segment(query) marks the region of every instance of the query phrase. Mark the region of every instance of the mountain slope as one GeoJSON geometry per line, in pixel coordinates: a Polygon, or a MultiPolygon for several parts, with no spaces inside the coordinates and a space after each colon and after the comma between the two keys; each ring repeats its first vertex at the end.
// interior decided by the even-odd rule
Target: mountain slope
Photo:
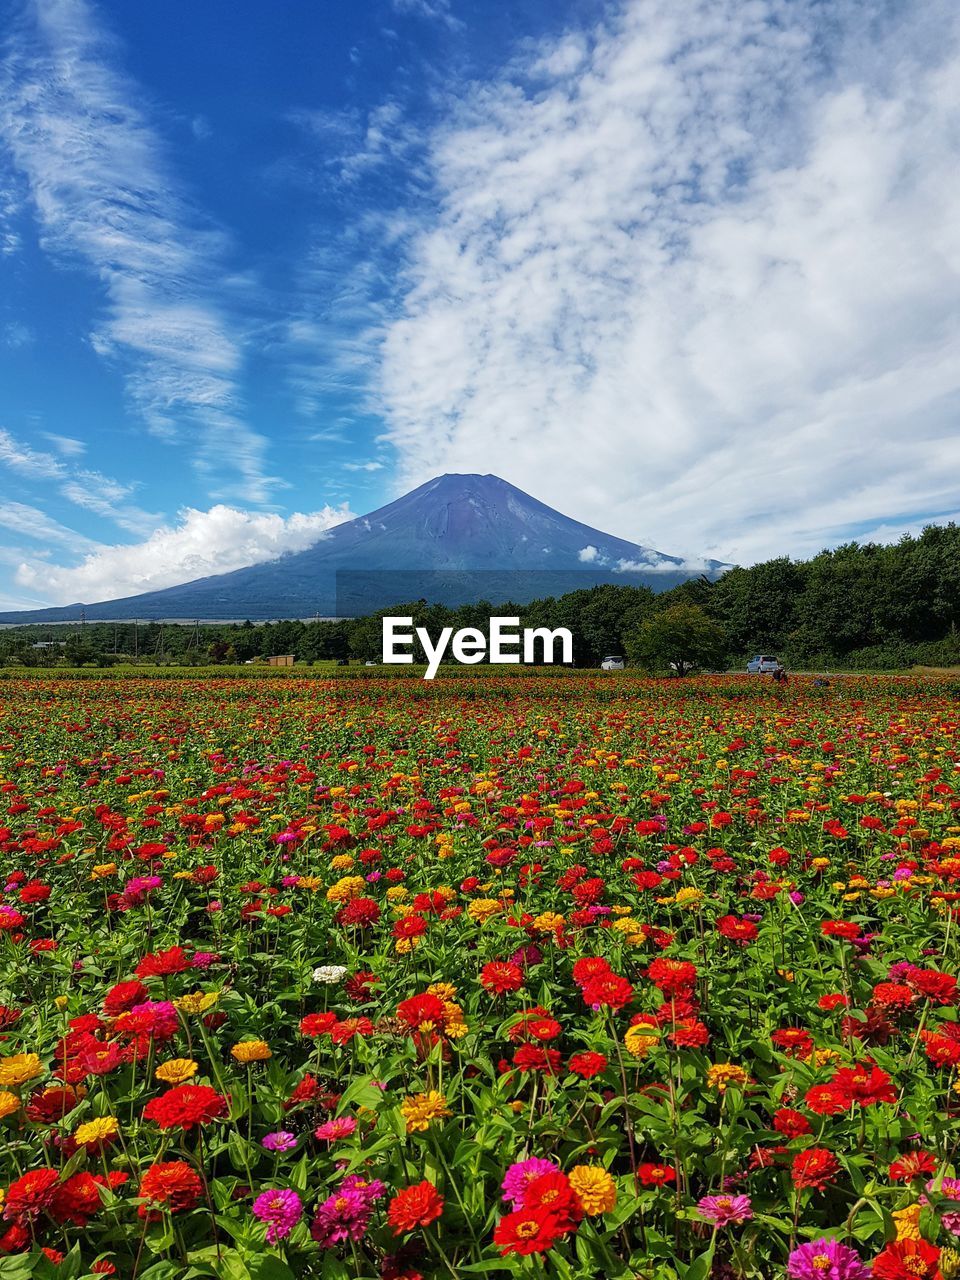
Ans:
{"type": "Polygon", "coordinates": [[[714,577],[728,567],[714,560],[692,569],[679,560],[573,521],[494,475],[446,475],[434,479],[380,509],[327,531],[310,549],[228,573],[118,600],[1,614],[0,622],[69,621],[83,610],[88,620],[159,619],[265,619],[358,613],[423,596],[453,604],[475,599],[524,601],[605,582],[650,586],[661,591],[703,571],[714,577]]]}

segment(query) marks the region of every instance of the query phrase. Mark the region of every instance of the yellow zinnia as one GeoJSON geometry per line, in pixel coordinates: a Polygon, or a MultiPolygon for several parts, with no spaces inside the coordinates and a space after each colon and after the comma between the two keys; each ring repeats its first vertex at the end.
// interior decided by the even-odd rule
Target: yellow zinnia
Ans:
{"type": "Polygon", "coordinates": [[[659,1043],[659,1031],[653,1024],[641,1023],[630,1027],[624,1037],[624,1044],[628,1052],[635,1058],[642,1059],[659,1043]]]}
{"type": "Polygon", "coordinates": [[[595,1216],[609,1212],[615,1207],[617,1195],[615,1182],[609,1173],[600,1166],[578,1165],[573,1168],[569,1175],[569,1183],[580,1203],[584,1213],[589,1216],[595,1216]]]}
{"type": "Polygon", "coordinates": [[[921,1238],[919,1223],[922,1205],[916,1203],[905,1208],[890,1212],[896,1226],[896,1241],[906,1239],[917,1240],[921,1238]]]}
{"type": "Polygon", "coordinates": [[[268,1059],[272,1056],[272,1052],[266,1042],[261,1040],[253,1040],[238,1043],[231,1049],[231,1053],[235,1060],[242,1064],[247,1064],[268,1059]]]}
{"type": "Polygon", "coordinates": [[[30,1053],[23,1053],[0,1058],[0,1086],[18,1087],[42,1074],[44,1068],[38,1055],[30,1053]]]}
{"type": "Polygon", "coordinates": [[[192,1078],[198,1072],[198,1065],[196,1061],[186,1058],[178,1058],[160,1064],[155,1071],[155,1077],[165,1083],[171,1085],[180,1085],[192,1078]]]}
{"type": "Polygon", "coordinates": [[[406,1132],[426,1132],[434,1120],[441,1119],[451,1114],[443,1094],[435,1090],[431,1090],[425,1093],[410,1096],[404,1099],[399,1108],[406,1123],[406,1132]]]}
{"type": "Polygon", "coordinates": [[[216,1003],[218,998],[218,993],[205,993],[197,991],[177,998],[173,1002],[176,1008],[184,1013],[192,1015],[199,1015],[204,1013],[216,1003]]]}
{"type": "Polygon", "coordinates": [[[84,1146],[90,1151],[101,1147],[115,1138],[119,1132],[119,1124],[114,1116],[104,1116],[79,1125],[72,1135],[77,1146],[84,1146]]]}
{"type": "Polygon", "coordinates": [[[19,1110],[21,1103],[19,1098],[13,1093],[5,1090],[0,1092],[0,1120],[15,1113],[19,1110]]]}
{"type": "Polygon", "coordinates": [[[706,1078],[708,1086],[723,1094],[731,1084],[742,1088],[749,1080],[749,1074],[743,1067],[736,1064],[725,1063],[712,1065],[707,1069],[706,1078]]]}

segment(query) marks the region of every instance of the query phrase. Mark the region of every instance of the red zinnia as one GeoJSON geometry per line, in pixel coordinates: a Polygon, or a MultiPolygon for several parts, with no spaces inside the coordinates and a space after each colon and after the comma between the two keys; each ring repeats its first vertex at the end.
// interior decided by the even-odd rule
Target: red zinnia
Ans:
{"type": "MultiPolygon", "coordinates": [[[[164,1163],[155,1163],[143,1173],[137,1195],[151,1203],[149,1204],[173,1213],[192,1209],[202,1196],[202,1183],[196,1172],[184,1160],[164,1163]]],[[[144,1218],[149,1211],[148,1206],[140,1206],[139,1215],[144,1218]]]]}
{"type": "Polygon", "coordinates": [[[907,983],[881,982],[874,987],[872,1001],[886,1008],[896,1009],[907,1008],[916,1000],[916,993],[907,983]]]}
{"type": "Polygon", "coordinates": [[[395,1235],[403,1234],[428,1225],[440,1217],[443,1211],[444,1200],[432,1182],[426,1180],[398,1191],[389,1204],[387,1217],[395,1235]]]}
{"type": "Polygon", "coordinates": [[[603,1054],[589,1051],[572,1054],[568,1063],[568,1071],[585,1079],[589,1079],[603,1072],[607,1068],[608,1060],[603,1054]]]}
{"type": "Polygon", "coordinates": [[[481,984],[489,992],[500,995],[516,991],[523,985],[523,972],[518,965],[508,962],[491,962],[484,966],[480,975],[481,984]]]}
{"type": "Polygon", "coordinates": [[[729,914],[720,918],[717,922],[717,928],[721,935],[741,946],[746,946],[757,938],[758,932],[756,925],[751,921],[729,914]]]}
{"type": "Polygon", "coordinates": [[[811,1125],[805,1116],[794,1108],[782,1107],[774,1115],[772,1121],[772,1127],[776,1131],[791,1139],[807,1134],[811,1131],[811,1125]]]}
{"type": "Polygon", "coordinates": [[[324,1013],[315,1013],[306,1015],[300,1020],[299,1027],[301,1034],[308,1037],[315,1038],[330,1033],[338,1020],[337,1015],[331,1011],[324,1013]]]}
{"type": "Polygon", "coordinates": [[[622,977],[611,972],[590,979],[582,986],[582,994],[585,1003],[593,1007],[606,1007],[617,1011],[632,1000],[634,992],[632,984],[622,977]]]}
{"type": "Polygon", "coordinates": [[[570,1230],[579,1222],[583,1215],[583,1210],[565,1174],[558,1170],[543,1174],[529,1183],[524,1192],[523,1207],[525,1211],[535,1212],[539,1210],[556,1218],[563,1230],[570,1230]]]}
{"type": "Polygon", "coordinates": [[[503,1256],[513,1253],[522,1256],[545,1252],[551,1248],[564,1230],[556,1216],[542,1209],[535,1210],[524,1208],[504,1216],[497,1225],[493,1239],[503,1256]]]}
{"type": "Polygon", "coordinates": [[[370,1019],[366,1017],[353,1017],[336,1021],[331,1030],[331,1038],[334,1044],[340,1045],[347,1044],[357,1035],[363,1036],[372,1035],[374,1028],[370,1019]]]}
{"type": "Polygon", "coordinates": [[[932,1155],[924,1151],[910,1151],[889,1165],[889,1177],[895,1181],[910,1181],[917,1178],[932,1174],[936,1168],[936,1163],[932,1155]]]}
{"type": "Polygon", "coordinates": [[[793,1182],[799,1189],[810,1188],[821,1190],[839,1172],[840,1165],[835,1155],[825,1148],[812,1147],[795,1155],[791,1168],[793,1182]]]}
{"type": "Polygon", "coordinates": [[[834,937],[845,940],[852,940],[860,936],[860,926],[853,922],[843,921],[826,921],[821,923],[821,932],[824,937],[834,937]]]}
{"type": "Polygon", "coordinates": [[[885,1103],[892,1103],[896,1101],[896,1093],[892,1085],[891,1077],[871,1062],[856,1067],[838,1069],[830,1084],[843,1095],[848,1105],[853,1102],[865,1107],[885,1103]]]}
{"type": "Polygon", "coordinates": [[[43,1168],[30,1171],[13,1181],[8,1188],[3,1210],[3,1216],[17,1224],[22,1225],[46,1210],[53,1202],[59,1180],[58,1170],[43,1168]]]}
{"type": "Polygon", "coordinates": [[[676,1172],[674,1168],[668,1165],[658,1163],[646,1162],[637,1166],[637,1177],[643,1186],[662,1186],[676,1180],[676,1172]]]}
{"type": "Polygon", "coordinates": [[[148,989],[145,984],[137,980],[130,980],[115,985],[107,994],[104,1000],[104,1010],[107,1015],[114,1017],[147,999],[149,994],[148,989]]]}
{"type": "Polygon", "coordinates": [[[574,963],[572,971],[574,982],[581,987],[594,978],[605,975],[611,972],[609,962],[601,957],[583,957],[574,963]]]}
{"type": "Polygon", "coordinates": [[[774,1031],[771,1035],[771,1041],[787,1055],[797,1057],[806,1057],[813,1048],[813,1038],[809,1031],[801,1028],[784,1028],[774,1031]]]}
{"type": "Polygon", "coordinates": [[[928,999],[935,1003],[942,1004],[949,1004],[956,1003],[957,997],[957,980],[953,976],[931,969],[924,969],[914,968],[907,975],[907,981],[928,999]]]}
{"type": "Polygon", "coordinates": [[[922,1239],[903,1239],[886,1245],[874,1261],[872,1271],[873,1280],[928,1280],[938,1274],[937,1267],[941,1250],[922,1239]]]}
{"type": "Polygon", "coordinates": [[[667,996],[690,995],[696,981],[697,973],[696,966],[690,962],[659,957],[652,961],[646,972],[646,976],[667,996]]]}
{"type": "MultiPolygon", "coordinates": [[[[105,1184],[102,1176],[95,1177],[85,1171],[73,1175],[56,1188],[50,1213],[60,1223],[68,1222],[82,1228],[86,1226],[89,1220],[99,1212],[103,1204],[98,1187],[105,1184]]],[[[121,1179],[126,1180],[126,1175],[120,1175],[121,1179]]]]}
{"type": "Polygon", "coordinates": [[[539,1071],[557,1075],[561,1066],[562,1056],[559,1050],[547,1048],[531,1044],[523,1044],[514,1053],[513,1062],[519,1071],[539,1071]]]}
{"type": "Polygon", "coordinates": [[[214,1089],[203,1085],[180,1085],[147,1103],[143,1113],[145,1119],[156,1121],[161,1129],[181,1128],[185,1131],[223,1117],[228,1111],[228,1101],[214,1089]]]}
{"type": "Polygon", "coordinates": [[[145,955],[135,970],[137,978],[164,977],[182,972],[190,967],[189,961],[181,946],[173,946],[166,950],[145,955]]]}
{"type": "Polygon", "coordinates": [[[397,1008],[397,1016],[412,1029],[433,1028],[441,1028],[444,1024],[445,1009],[442,999],[431,993],[425,993],[402,1001],[397,1008]]]}
{"type": "Polygon", "coordinates": [[[812,1086],[804,1096],[804,1105],[816,1114],[821,1115],[831,1115],[838,1114],[846,1110],[849,1104],[843,1093],[831,1083],[812,1086]]]}

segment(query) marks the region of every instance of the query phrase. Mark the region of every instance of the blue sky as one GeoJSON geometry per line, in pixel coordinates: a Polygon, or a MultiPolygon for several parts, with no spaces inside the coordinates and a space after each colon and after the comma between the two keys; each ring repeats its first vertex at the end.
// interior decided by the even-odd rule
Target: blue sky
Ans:
{"type": "Polygon", "coordinates": [[[92,600],[173,583],[307,546],[325,529],[443,471],[493,471],[574,517],[669,553],[747,562],[777,553],[806,554],[855,536],[889,539],[960,511],[960,219],[960,20],[954,5],[808,0],[362,0],[291,0],[280,9],[247,0],[134,4],[86,0],[15,0],[0,50],[0,606],[92,600]]]}

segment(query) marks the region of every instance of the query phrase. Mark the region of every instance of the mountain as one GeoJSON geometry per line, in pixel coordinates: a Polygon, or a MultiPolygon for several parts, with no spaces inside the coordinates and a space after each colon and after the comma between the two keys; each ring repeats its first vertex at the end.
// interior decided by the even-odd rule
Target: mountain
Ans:
{"type": "Polygon", "coordinates": [[[682,560],[612,536],[568,518],[494,475],[450,475],[438,477],[374,512],[330,529],[309,549],[235,571],[117,600],[0,614],[0,623],[72,621],[83,611],[87,620],[259,620],[321,616],[352,616],[420,598],[452,604],[482,600],[520,603],[606,582],[666,589],[692,576],[716,577],[729,566],[712,559],[691,567],[682,560]]]}

